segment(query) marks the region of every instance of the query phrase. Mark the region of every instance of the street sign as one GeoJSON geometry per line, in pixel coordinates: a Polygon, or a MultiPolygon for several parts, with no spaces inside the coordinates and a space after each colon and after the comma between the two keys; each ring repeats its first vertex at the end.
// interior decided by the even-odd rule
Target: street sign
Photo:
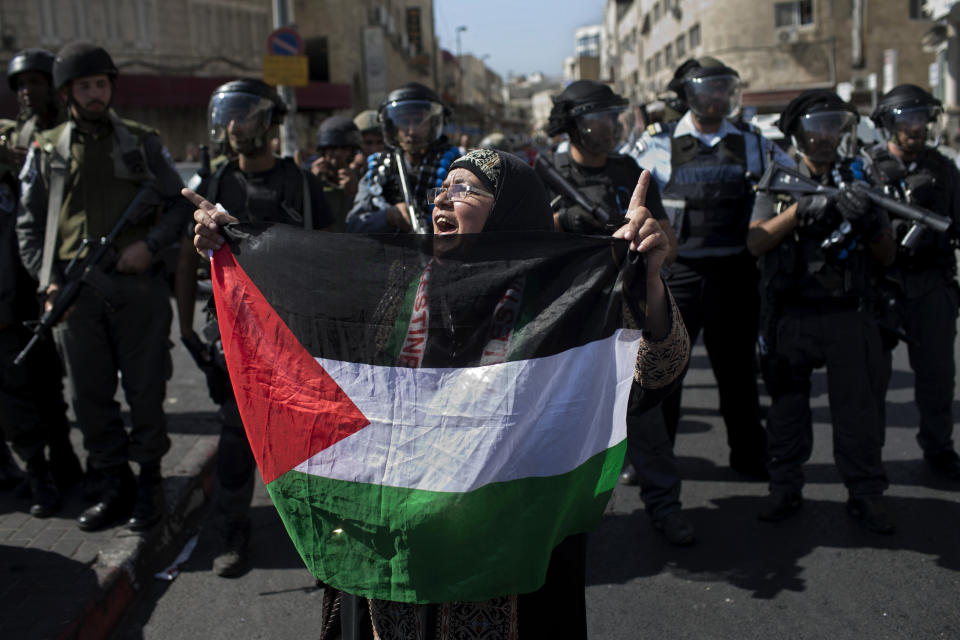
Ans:
{"type": "Polygon", "coordinates": [[[304,46],[303,39],[295,29],[288,27],[282,27],[276,29],[269,34],[267,41],[267,51],[268,55],[277,56],[299,56],[304,54],[304,46]]]}
{"type": "Polygon", "coordinates": [[[307,56],[299,55],[268,55],[263,57],[263,79],[267,84],[285,86],[307,86],[309,82],[309,69],[307,56]]]}

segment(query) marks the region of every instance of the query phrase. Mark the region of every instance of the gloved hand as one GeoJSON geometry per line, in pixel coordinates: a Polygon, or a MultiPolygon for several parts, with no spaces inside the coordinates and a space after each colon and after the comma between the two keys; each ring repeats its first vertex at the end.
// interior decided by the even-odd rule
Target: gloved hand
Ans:
{"type": "Polygon", "coordinates": [[[826,194],[810,194],[802,196],[797,200],[798,206],[795,216],[800,227],[810,226],[823,218],[826,213],[831,200],[826,194]]]}
{"type": "Polygon", "coordinates": [[[866,222],[866,218],[871,214],[872,204],[868,196],[858,184],[844,187],[836,199],[836,207],[844,219],[852,223],[859,221],[866,222]]]}
{"type": "Polygon", "coordinates": [[[567,232],[586,234],[594,234],[603,232],[604,228],[603,223],[597,218],[578,205],[562,208],[558,213],[558,217],[561,228],[567,232]]]}

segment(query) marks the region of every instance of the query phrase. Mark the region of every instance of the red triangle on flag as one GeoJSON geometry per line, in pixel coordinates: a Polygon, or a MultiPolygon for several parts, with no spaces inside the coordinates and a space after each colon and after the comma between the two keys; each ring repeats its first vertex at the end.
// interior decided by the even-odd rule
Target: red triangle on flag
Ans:
{"type": "Polygon", "coordinates": [[[211,272],[218,319],[230,378],[248,439],[264,480],[269,483],[319,452],[365,427],[369,421],[334,380],[296,338],[235,259],[226,244],[214,255],[211,272]]]}

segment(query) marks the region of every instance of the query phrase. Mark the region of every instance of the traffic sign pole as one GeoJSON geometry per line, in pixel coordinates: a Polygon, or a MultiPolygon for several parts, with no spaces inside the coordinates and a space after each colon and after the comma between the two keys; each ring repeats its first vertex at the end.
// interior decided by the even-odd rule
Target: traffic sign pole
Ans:
{"type": "MultiPolygon", "coordinates": [[[[293,157],[294,153],[298,147],[298,143],[296,131],[296,99],[294,89],[286,85],[281,85],[277,87],[280,95],[288,107],[288,113],[281,127],[281,153],[283,157],[293,157]]],[[[275,29],[289,27],[293,21],[293,14],[288,0],[273,0],[273,14],[275,29]]],[[[302,53],[302,40],[300,40],[300,50],[296,53],[302,53]]]]}

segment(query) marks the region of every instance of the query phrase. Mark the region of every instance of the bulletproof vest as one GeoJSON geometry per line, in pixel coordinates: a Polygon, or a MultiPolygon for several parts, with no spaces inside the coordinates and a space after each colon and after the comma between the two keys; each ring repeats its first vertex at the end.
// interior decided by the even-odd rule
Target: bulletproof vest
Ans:
{"type": "MultiPolygon", "coordinates": [[[[760,262],[763,285],[787,300],[796,299],[853,298],[867,295],[870,274],[870,265],[865,242],[854,228],[842,245],[842,251],[825,252],[821,245],[843,222],[842,215],[831,206],[826,215],[813,225],[797,228],[772,250],[764,255],[760,262]]],[[[845,181],[852,178],[846,162],[839,170],[845,181]]],[[[829,184],[834,187],[832,179],[829,184]]]]}
{"type": "Polygon", "coordinates": [[[219,202],[234,216],[243,221],[269,221],[296,225],[309,229],[313,229],[313,214],[310,200],[308,179],[304,171],[288,158],[278,158],[272,170],[258,174],[244,174],[239,168],[237,159],[226,162],[211,176],[205,197],[212,202],[219,202]]]}
{"type": "Polygon", "coordinates": [[[747,168],[745,135],[728,134],[715,147],[709,147],[695,136],[685,135],[671,138],[671,177],[661,193],[664,207],[674,226],[681,250],[708,247],[744,247],[749,221],[748,201],[749,185],[746,176],[747,168]]]}
{"type": "Polygon", "coordinates": [[[590,201],[601,204],[607,211],[616,214],[625,215],[628,209],[633,190],[641,171],[631,158],[618,155],[610,155],[607,159],[607,164],[602,172],[588,172],[577,166],[566,152],[555,156],[554,163],[559,173],[590,201]]]}
{"type": "MultiPolygon", "coordinates": [[[[888,195],[925,208],[933,212],[954,219],[954,213],[951,209],[951,190],[956,186],[950,184],[951,173],[948,159],[934,149],[923,150],[908,170],[899,159],[891,154],[885,143],[880,143],[865,150],[872,162],[871,177],[882,185],[888,195]]],[[[956,269],[954,251],[946,235],[924,228],[914,250],[904,249],[900,242],[912,226],[912,222],[891,215],[891,228],[898,246],[897,263],[901,266],[920,268],[937,268],[956,269]]]]}

